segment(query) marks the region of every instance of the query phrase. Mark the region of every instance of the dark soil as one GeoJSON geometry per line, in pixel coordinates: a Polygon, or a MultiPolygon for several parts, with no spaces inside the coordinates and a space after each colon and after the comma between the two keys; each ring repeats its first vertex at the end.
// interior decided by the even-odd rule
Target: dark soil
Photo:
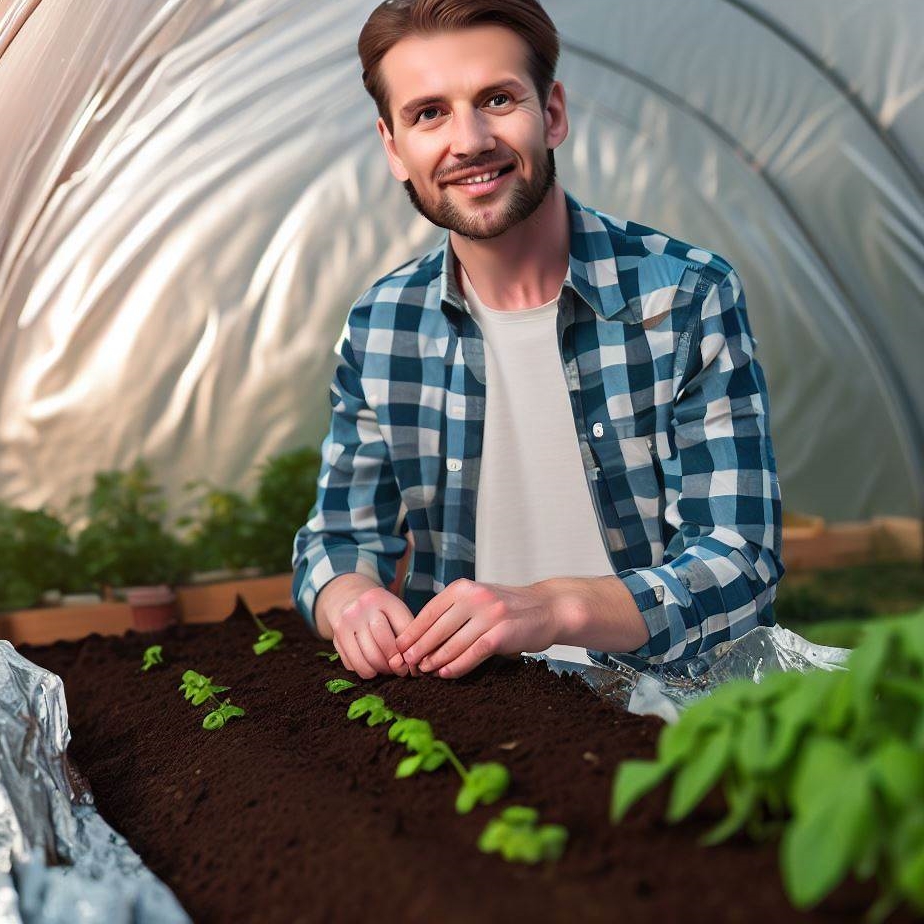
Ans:
{"type": "Polygon", "coordinates": [[[272,610],[262,618],[285,633],[284,647],[256,658],[250,648],[258,632],[241,606],[222,625],[180,626],[153,636],[89,637],[81,641],[20,649],[25,656],[59,674],[65,682],[72,735],[69,756],[89,782],[101,814],[126,838],[199,924],[346,921],[458,922],[487,921],[725,922],[859,920],[871,894],[852,882],[810,915],[794,913],[781,890],[775,845],[753,846],[742,838],[713,848],[698,847],[697,838],[723,814],[719,797],[693,820],[673,827],[663,822],[665,792],[649,795],[618,827],[608,824],[608,809],[614,768],[621,759],[653,757],[661,720],[627,714],[600,699],[575,678],[558,678],[540,664],[498,658],[462,680],[378,678],[335,696],[323,684],[348,672],[314,655],[326,646],[314,640],[294,611],[272,610]],[[404,747],[387,741],[387,728],[345,718],[350,700],[373,691],[400,714],[428,719],[466,764],[499,760],[511,770],[512,786],[503,802],[459,817],[453,809],[459,780],[449,767],[401,781],[393,778],[404,747]],[[539,808],[542,823],[563,823],[571,833],[567,851],[558,863],[529,867],[477,851],[477,835],[501,807],[515,802],[539,808]],[[208,707],[193,708],[177,690],[182,672],[190,667],[232,688],[227,695],[248,714],[216,732],[200,727],[208,707]],[[164,646],[165,664],[140,673],[142,650],[156,640],[164,646]]]}

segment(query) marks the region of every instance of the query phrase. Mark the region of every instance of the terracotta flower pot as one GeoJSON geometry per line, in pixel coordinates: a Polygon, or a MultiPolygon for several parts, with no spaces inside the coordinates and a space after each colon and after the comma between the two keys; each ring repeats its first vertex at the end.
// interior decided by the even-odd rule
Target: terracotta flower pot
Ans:
{"type": "Polygon", "coordinates": [[[178,622],[178,610],[176,596],[171,588],[166,585],[128,588],[125,593],[126,599],[131,608],[135,628],[140,631],[158,631],[178,622]]]}

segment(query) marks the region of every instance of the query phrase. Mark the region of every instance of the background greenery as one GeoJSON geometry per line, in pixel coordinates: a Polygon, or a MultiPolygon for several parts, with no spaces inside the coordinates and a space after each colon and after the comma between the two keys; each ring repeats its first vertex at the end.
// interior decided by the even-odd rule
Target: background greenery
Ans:
{"type": "Polygon", "coordinates": [[[169,524],[162,491],[144,460],[126,471],[97,472],[90,493],[71,501],[63,518],[50,510],[29,511],[0,503],[0,610],[34,606],[48,589],[66,593],[185,581],[193,572],[254,567],[267,574],[289,571],[294,534],[305,522],[315,500],[320,458],[315,449],[305,447],[272,457],[260,466],[255,490],[252,497],[219,488],[207,482],[193,481],[186,486],[196,512],[169,524]]]}
{"type": "Polygon", "coordinates": [[[913,611],[924,606],[924,566],[919,563],[875,563],[860,566],[801,573],[786,573],[780,585],[775,605],[775,613],[779,623],[817,644],[853,648],[862,636],[865,626],[879,618],[913,611]]]}

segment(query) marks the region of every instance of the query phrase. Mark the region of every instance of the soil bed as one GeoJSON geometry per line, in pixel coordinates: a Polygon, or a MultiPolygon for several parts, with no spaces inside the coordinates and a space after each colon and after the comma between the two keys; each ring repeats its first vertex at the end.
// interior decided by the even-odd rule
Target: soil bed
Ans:
{"type": "Polygon", "coordinates": [[[617,827],[607,820],[613,770],[621,758],[653,757],[661,720],[624,713],[598,698],[577,679],[555,677],[544,665],[497,658],[462,680],[377,678],[336,696],[325,690],[324,681],[350,674],[314,654],[327,646],[314,640],[295,611],[271,610],[261,618],[285,633],[284,647],[256,658],[250,648],[257,634],[246,610],[240,607],[222,624],[177,627],[154,635],[100,636],[19,650],[29,659],[59,674],[65,682],[72,738],[68,756],[88,780],[100,811],[172,890],[198,924],[241,922],[398,921],[457,922],[512,920],[722,922],[859,920],[872,894],[850,882],[810,915],[792,911],[779,883],[776,845],[754,846],[741,838],[714,848],[699,848],[695,840],[724,813],[719,797],[690,822],[672,827],[663,821],[665,792],[652,793],[617,827]],[[387,728],[345,718],[350,700],[372,691],[400,714],[427,719],[466,764],[500,760],[512,774],[511,790],[502,802],[459,817],[453,809],[459,780],[448,767],[402,781],[393,778],[404,747],[387,741],[387,728]],[[480,853],[474,845],[483,827],[503,806],[518,803],[539,808],[542,823],[563,823],[570,832],[568,848],[559,863],[530,867],[480,853]],[[192,668],[231,688],[228,696],[248,714],[213,733],[200,727],[207,707],[193,708],[177,689],[183,670],[192,668]],[[163,645],[165,664],[140,673],[141,653],[152,641],[163,645]]]}

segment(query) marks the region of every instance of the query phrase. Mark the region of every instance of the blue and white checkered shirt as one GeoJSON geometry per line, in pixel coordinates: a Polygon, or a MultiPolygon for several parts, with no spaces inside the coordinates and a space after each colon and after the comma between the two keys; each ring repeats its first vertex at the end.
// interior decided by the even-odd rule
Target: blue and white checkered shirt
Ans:
{"type": "MultiPolygon", "coordinates": [[[[770,436],[767,384],[756,360],[741,281],[727,261],[648,227],[615,219],[581,205],[569,195],[570,261],[559,303],[557,334],[588,486],[614,572],[631,591],[650,631],[650,641],[630,654],[658,663],[692,658],[761,624],[773,625],[772,604],[783,569],[781,561],[781,499],[770,436]]],[[[294,543],[294,598],[311,627],[316,594],[335,576],[357,572],[389,586],[412,533],[415,545],[402,597],[413,613],[454,580],[475,577],[475,516],[485,412],[485,362],[482,336],[458,289],[448,235],[443,245],[376,282],[351,308],[337,352],[340,359],[331,384],[332,422],[324,442],[316,505],[294,543]]]]}

